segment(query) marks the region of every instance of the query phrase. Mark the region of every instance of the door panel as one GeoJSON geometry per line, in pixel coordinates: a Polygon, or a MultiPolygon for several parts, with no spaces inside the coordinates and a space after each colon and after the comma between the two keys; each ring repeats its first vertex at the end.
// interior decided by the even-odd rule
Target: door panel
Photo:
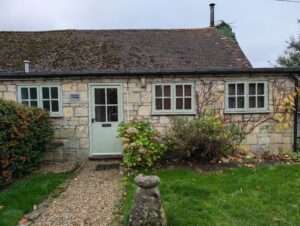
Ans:
{"type": "Polygon", "coordinates": [[[122,112],[121,105],[122,107],[121,99],[120,86],[91,86],[91,115],[90,113],[91,121],[91,151],[92,155],[107,155],[122,154],[122,147],[120,142],[117,136],[117,130],[119,122],[122,121],[122,112]]]}

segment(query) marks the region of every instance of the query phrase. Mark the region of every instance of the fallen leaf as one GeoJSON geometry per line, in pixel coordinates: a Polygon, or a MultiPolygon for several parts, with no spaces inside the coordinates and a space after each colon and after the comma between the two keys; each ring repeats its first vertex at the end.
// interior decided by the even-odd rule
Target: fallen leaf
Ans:
{"type": "Polygon", "coordinates": [[[196,172],[201,173],[204,171],[199,167],[196,167],[195,171],[196,169],[196,172]]]}
{"type": "Polygon", "coordinates": [[[24,216],[23,216],[19,222],[17,223],[20,224],[24,224],[28,222],[28,218],[24,216]]]}
{"type": "Polygon", "coordinates": [[[246,156],[245,158],[254,158],[255,156],[253,153],[249,152],[246,156]]]}
{"type": "Polygon", "coordinates": [[[223,156],[220,160],[224,163],[229,163],[229,159],[228,159],[224,157],[223,156]]]}
{"type": "Polygon", "coordinates": [[[251,168],[255,168],[256,166],[252,164],[245,164],[246,167],[251,168]]]}
{"type": "Polygon", "coordinates": [[[256,185],[256,190],[261,190],[261,186],[260,185],[256,185]]]}
{"type": "Polygon", "coordinates": [[[239,163],[243,163],[243,161],[244,160],[240,159],[235,160],[239,163]]]}

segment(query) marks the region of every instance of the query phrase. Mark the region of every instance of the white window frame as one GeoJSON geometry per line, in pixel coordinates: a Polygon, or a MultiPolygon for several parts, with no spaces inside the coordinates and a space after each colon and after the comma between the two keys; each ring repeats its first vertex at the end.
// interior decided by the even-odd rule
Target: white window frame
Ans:
{"type": "Polygon", "coordinates": [[[22,103],[21,93],[21,89],[24,88],[37,88],[37,97],[38,107],[43,109],[43,105],[42,100],[43,102],[42,95],[42,88],[47,87],[47,88],[56,87],[58,90],[58,103],[59,111],[57,112],[53,112],[49,111],[51,117],[62,117],[63,115],[63,109],[62,111],[63,104],[63,100],[62,96],[61,85],[55,84],[44,84],[40,85],[19,85],[17,88],[17,92],[18,102],[21,103],[22,103]]]}
{"type": "MultiPolygon", "coordinates": [[[[163,83],[153,83],[152,86],[152,110],[151,114],[154,115],[194,115],[196,114],[195,101],[195,88],[194,83],[189,82],[179,83],[174,83],[167,82],[163,83]],[[156,86],[170,86],[171,90],[171,97],[170,95],[171,101],[171,109],[169,110],[157,110],[156,107],[156,99],[155,92],[156,86]],[[176,109],[176,97],[177,99],[176,92],[176,85],[190,85],[191,87],[191,109],[176,109]]],[[[181,97],[184,98],[184,97],[185,96],[181,97]]]]}
{"type": "Polygon", "coordinates": [[[28,106],[31,106],[31,103],[30,102],[33,100],[30,97],[30,88],[36,88],[37,90],[37,99],[33,99],[37,101],[37,108],[39,105],[39,98],[40,100],[38,86],[34,85],[30,85],[28,86],[22,86],[19,88],[18,89],[18,102],[21,103],[22,103],[23,100],[25,101],[29,101],[29,104],[28,106]],[[28,93],[28,99],[23,99],[21,97],[21,88],[27,88],[29,92],[28,93]]]}
{"type": "MultiPolygon", "coordinates": [[[[264,81],[257,80],[253,80],[255,81],[226,81],[225,84],[224,102],[225,104],[225,113],[268,113],[269,111],[269,96],[268,81],[262,80],[264,81]],[[244,95],[240,96],[244,96],[244,108],[229,108],[229,90],[228,88],[230,84],[236,84],[234,85],[240,84],[244,84],[244,95]],[[252,96],[260,96],[258,95],[250,95],[249,92],[249,84],[252,84],[250,83],[255,83],[256,85],[260,83],[264,83],[264,107],[262,108],[249,108],[249,97],[252,96]]],[[[238,94],[234,95],[237,96],[237,95],[238,94]]]]}

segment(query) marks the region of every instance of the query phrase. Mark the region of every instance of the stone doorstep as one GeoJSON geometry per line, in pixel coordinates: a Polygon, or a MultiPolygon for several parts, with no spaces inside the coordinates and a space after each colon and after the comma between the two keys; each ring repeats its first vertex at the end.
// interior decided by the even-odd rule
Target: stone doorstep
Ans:
{"type": "Polygon", "coordinates": [[[69,171],[67,172],[71,173],[75,173],[63,183],[58,186],[48,197],[39,204],[34,209],[33,211],[25,215],[28,221],[25,223],[18,224],[17,226],[29,226],[33,224],[40,216],[48,206],[52,203],[54,199],[60,195],[62,193],[68,189],[69,184],[74,177],[74,176],[78,174],[81,169],[79,163],[76,163],[74,167],[69,171]]]}
{"type": "Polygon", "coordinates": [[[95,155],[91,156],[87,159],[92,161],[97,160],[95,161],[100,160],[120,160],[124,157],[121,155],[95,155]]]}

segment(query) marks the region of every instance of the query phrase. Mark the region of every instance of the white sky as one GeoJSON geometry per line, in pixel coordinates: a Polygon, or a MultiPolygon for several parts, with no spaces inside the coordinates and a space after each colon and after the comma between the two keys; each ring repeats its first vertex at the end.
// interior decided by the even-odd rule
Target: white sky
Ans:
{"type": "MultiPolygon", "coordinates": [[[[5,31],[33,31],[67,29],[122,29],[129,28],[133,29],[144,28],[200,28],[209,26],[209,4],[213,1],[201,0],[0,0],[0,30],[5,31]]],[[[283,52],[286,47],[286,42],[290,36],[299,34],[300,30],[300,26],[297,22],[300,18],[300,3],[284,2],[273,0],[215,0],[216,6],[216,20],[223,20],[232,25],[241,46],[246,55],[255,67],[270,67],[270,61],[273,65],[277,56],[283,52]]]]}

